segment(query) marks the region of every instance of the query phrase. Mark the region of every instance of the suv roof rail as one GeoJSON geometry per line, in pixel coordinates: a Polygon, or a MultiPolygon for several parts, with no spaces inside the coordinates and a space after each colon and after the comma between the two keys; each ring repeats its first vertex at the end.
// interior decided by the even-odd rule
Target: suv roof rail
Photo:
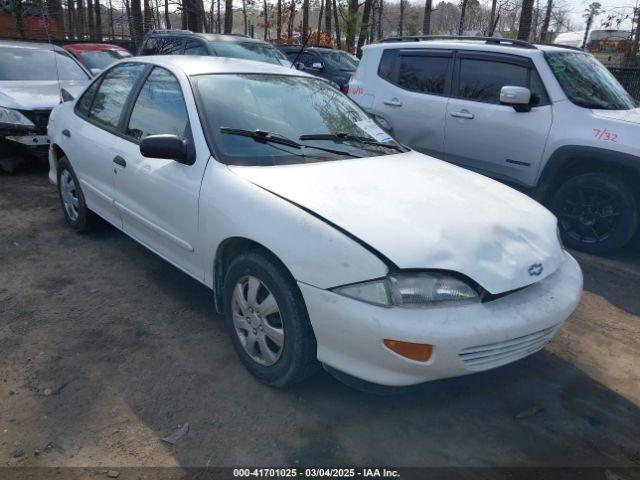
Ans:
{"type": "Polygon", "coordinates": [[[380,40],[380,43],[399,42],[445,40],[479,41],[482,41],[488,44],[500,45],[516,47],[528,49],[536,49],[536,46],[526,41],[496,37],[474,36],[462,36],[440,35],[421,35],[417,36],[400,36],[388,37],[380,40]]]}
{"type": "Polygon", "coordinates": [[[544,46],[548,46],[562,48],[578,51],[585,52],[582,48],[574,46],[559,44],[552,44],[547,43],[543,44],[539,44],[539,45],[544,46]]]}
{"type": "Polygon", "coordinates": [[[179,29],[153,29],[148,32],[148,34],[192,34],[195,32],[189,31],[191,30],[179,29]]]}

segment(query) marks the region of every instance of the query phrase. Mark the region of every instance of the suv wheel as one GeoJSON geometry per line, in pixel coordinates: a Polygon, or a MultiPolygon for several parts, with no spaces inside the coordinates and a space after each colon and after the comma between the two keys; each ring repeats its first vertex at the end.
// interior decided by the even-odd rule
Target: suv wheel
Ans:
{"type": "Polygon", "coordinates": [[[550,208],[558,216],[560,230],[564,244],[569,247],[591,253],[605,253],[621,248],[633,237],[638,225],[638,202],[634,194],[625,182],[615,175],[602,173],[588,173],[569,178],[562,183],[551,199],[550,208]]]}
{"type": "Polygon", "coordinates": [[[233,260],[225,275],[223,296],[225,320],[235,349],[242,362],[251,373],[266,384],[279,387],[284,387],[300,381],[314,373],[318,367],[316,342],[302,296],[297,285],[288,272],[269,255],[259,250],[255,250],[240,255],[233,260]]]}

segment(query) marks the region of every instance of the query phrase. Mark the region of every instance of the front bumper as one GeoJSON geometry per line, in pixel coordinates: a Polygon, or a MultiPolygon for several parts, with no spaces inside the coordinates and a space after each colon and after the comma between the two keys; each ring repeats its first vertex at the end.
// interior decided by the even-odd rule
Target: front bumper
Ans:
{"type": "Polygon", "coordinates": [[[579,303],[583,282],[581,271],[576,261],[567,253],[560,268],[544,280],[490,302],[452,307],[413,309],[378,307],[299,282],[318,344],[318,359],[326,365],[352,376],[372,383],[390,386],[406,386],[442,378],[464,375],[493,368],[510,363],[540,350],[553,336],[558,328],[572,313],[579,303]],[[413,361],[395,353],[382,344],[384,339],[434,345],[432,357],[426,362],[413,361]]]}

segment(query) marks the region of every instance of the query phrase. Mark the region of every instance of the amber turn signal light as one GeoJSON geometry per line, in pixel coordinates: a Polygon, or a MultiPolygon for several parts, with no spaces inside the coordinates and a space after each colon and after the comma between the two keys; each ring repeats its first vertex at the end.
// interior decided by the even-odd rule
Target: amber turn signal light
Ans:
{"type": "Polygon", "coordinates": [[[429,344],[421,344],[388,339],[384,339],[384,345],[391,350],[400,355],[415,361],[426,362],[431,358],[433,350],[433,346],[429,344]]]}

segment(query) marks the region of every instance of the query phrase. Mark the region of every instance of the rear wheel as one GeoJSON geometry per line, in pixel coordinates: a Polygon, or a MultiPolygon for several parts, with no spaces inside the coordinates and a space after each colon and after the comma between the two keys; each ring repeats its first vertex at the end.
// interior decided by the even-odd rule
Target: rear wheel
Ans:
{"type": "Polygon", "coordinates": [[[236,351],[242,362],[251,373],[266,384],[282,387],[301,381],[316,371],[318,367],[316,343],[303,299],[297,285],[290,275],[272,256],[258,249],[240,255],[233,260],[225,275],[224,294],[225,320],[236,351]]]}
{"type": "Polygon", "coordinates": [[[622,247],[633,237],[638,225],[638,202],[633,192],[623,180],[615,175],[603,173],[586,173],[568,179],[562,183],[551,199],[550,208],[558,216],[560,230],[564,244],[569,247],[591,253],[604,253],[613,251],[622,247]]]}

